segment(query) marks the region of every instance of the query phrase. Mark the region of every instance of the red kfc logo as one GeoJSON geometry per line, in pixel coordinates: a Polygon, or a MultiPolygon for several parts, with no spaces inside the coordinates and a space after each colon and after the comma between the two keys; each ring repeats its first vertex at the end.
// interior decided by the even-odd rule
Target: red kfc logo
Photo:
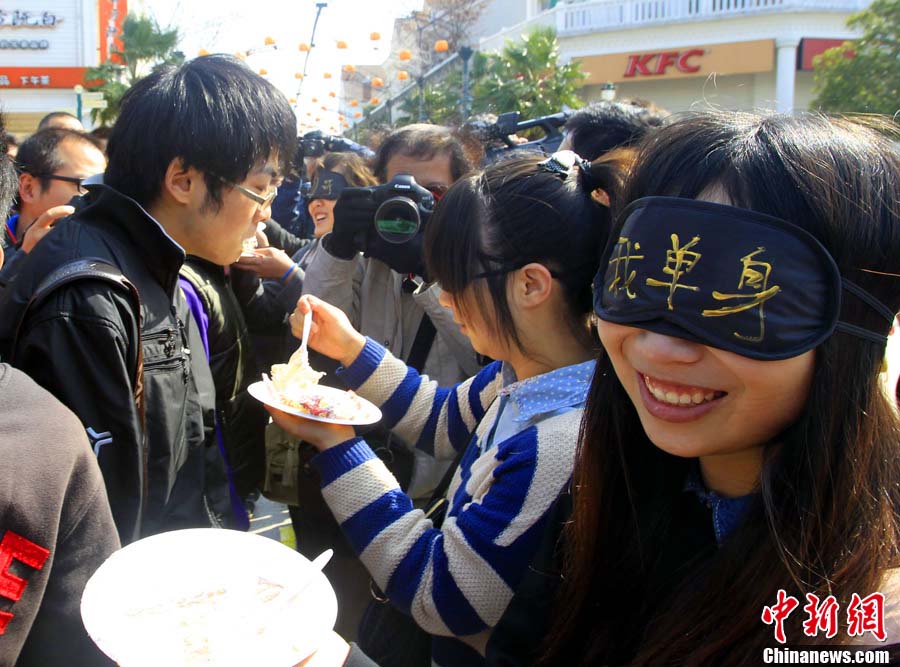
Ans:
{"type": "MultiPolygon", "coordinates": [[[[14,559],[36,570],[40,570],[51,553],[46,549],[8,530],[0,543],[0,595],[15,602],[20,599],[27,585],[25,580],[8,571],[14,559]]],[[[4,634],[8,624],[14,615],[8,612],[0,612],[0,635],[4,634]]]]}
{"type": "Polygon", "coordinates": [[[697,73],[702,67],[698,64],[692,63],[691,59],[699,58],[705,54],[704,49],[693,49],[682,52],[674,51],[633,55],[629,56],[628,62],[624,76],[629,79],[638,76],[657,76],[664,75],[672,66],[682,73],[697,73]]]}

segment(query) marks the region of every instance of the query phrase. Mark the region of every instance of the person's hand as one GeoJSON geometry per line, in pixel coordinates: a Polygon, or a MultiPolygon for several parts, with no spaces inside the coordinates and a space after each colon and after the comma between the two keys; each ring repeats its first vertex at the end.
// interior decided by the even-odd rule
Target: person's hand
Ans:
{"type": "Polygon", "coordinates": [[[350,426],[327,423],[289,414],[267,404],[264,406],[272,416],[274,422],[291,435],[313,445],[320,453],[354,438],[356,434],[354,429],[350,426]]]}
{"type": "Polygon", "coordinates": [[[294,264],[291,258],[282,250],[272,247],[255,248],[251,253],[243,254],[233,266],[255,273],[262,278],[281,279],[294,264]]]}
{"type": "MultiPolygon", "coordinates": [[[[270,246],[268,238],[263,230],[258,229],[255,233],[255,237],[257,241],[257,248],[265,248],[270,246]]],[[[260,225],[265,225],[265,223],[260,223],[260,225]]]]}
{"type": "Polygon", "coordinates": [[[297,306],[289,319],[293,336],[302,340],[303,322],[306,314],[312,312],[313,318],[308,343],[309,347],[322,354],[338,361],[345,367],[351,365],[365,346],[365,337],[355,330],[344,312],[328,303],[311,295],[305,295],[298,300],[297,306]]]}
{"type": "Polygon", "coordinates": [[[372,196],[372,188],[345,188],[341,193],[336,203],[334,211],[334,223],[332,232],[324,238],[323,243],[326,250],[335,257],[342,259],[351,259],[357,253],[365,249],[367,236],[374,228],[374,216],[377,206],[372,196]]]}
{"type": "Polygon", "coordinates": [[[348,656],[350,649],[349,644],[335,632],[331,631],[322,641],[315,653],[296,665],[294,667],[341,667],[345,662],[348,656]]]}
{"type": "Polygon", "coordinates": [[[74,213],[75,207],[68,205],[60,205],[49,209],[36,219],[34,223],[26,230],[22,243],[21,248],[23,252],[28,253],[36,246],[38,242],[48,234],[58,220],[74,213]]]}

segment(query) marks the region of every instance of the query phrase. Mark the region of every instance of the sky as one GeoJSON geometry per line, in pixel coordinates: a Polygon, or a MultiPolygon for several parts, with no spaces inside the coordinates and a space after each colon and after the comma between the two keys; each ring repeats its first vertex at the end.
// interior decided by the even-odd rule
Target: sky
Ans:
{"type": "MultiPolygon", "coordinates": [[[[300,43],[310,43],[317,10],[315,0],[269,0],[265,2],[249,3],[245,0],[216,0],[212,3],[193,0],[143,0],[143,7],[163,26],[177,27],[181,35],[180,49],[189,57],[194,57],[203,49],[211,53],[247,53],[246,62],[255,70],[265,70],[267,78],[290,98],[298,99],[298,121],[317,126],[324,131],[342,131],[338,117],[338,97],[329,97],[329,91],[340,96],[340,75],[343,65],[381,64],[389,53],[394,19],[421,8],[423,0],[328,0],[320,15],[315,36],[315,47],[310,52],[305,78],[301,81],[295,78],[295,72],[303,73],[306,54],[298,49],[300,43]],[[379,32],[382,38],[376,42],[369,38],[372,32],[379,32]],[[338,39],[347,42],[348,49],[337,49],[338,39]],[[274,39],[276,48],[264,45],[268,36],[274,39]],[[325,72],[333,74],[331,79],[324,79],[325,72]]],[[[128,4],[131,11],[140,6],[140,1],[128,4]]]]}

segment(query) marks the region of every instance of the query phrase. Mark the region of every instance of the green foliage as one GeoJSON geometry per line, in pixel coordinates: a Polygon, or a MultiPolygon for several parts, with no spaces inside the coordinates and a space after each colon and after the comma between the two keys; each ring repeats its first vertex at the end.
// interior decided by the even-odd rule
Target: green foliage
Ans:
{"type": "MultiPolygon", "coordinates": [[[[576,94],[586,77],[580,70],[580,63],[560,64],[558,45],[553,28],[538,28],[518,42],[508,41],[500,54],[475,53],[470,64],[469,88],[471,98],[470,113],[500,113],[518,110],[524,120],[558,112],[565,105],[578,108],[583,104],[576,94]]],[[[428,122],[447,125],[459,125],[462,121],[462,65],[439,80],[427,83],[424,88],[424,116],[428,122]]],[[[403,117],[397,124],[418,123],[420,116],[419,96],[421,91],[417,88],[404,98],[398,108],[403,117]]]]}
{"type": "MultiPolygon", "coordinates": [[[[451,126],[460,124],[463,120],[461,110],[462,76],[461,71],[454,71],[440,81],[426,85],[424,89],[424,116],[427,121],[435,124],[451,126]]],[[[414,93],[406,97],[399,106],[399,110],[404,116],[398,121],[399,125],[419,122],[419,107],[420,92],[417,87],[414,93]]]]}
{"type": "Polygon", "coordinates": [[[581,72],[580,63],[560,64],[558,43],[553,28],[541,27],[528,34],[521,42],[507,41],[501,53],[497,55],[476,54],[473,64],[473,112],[503,113],[509,111],[519,111],[523,118],[529,119],[560,111],[563,105],[579,107],[582,103],[576,94],[587,76],[581,72]]]}
{"type": "Polygon", "coordinates": [[[177,29],[162,29],[153,18],[129,14],[124,21],[120,38],[123,46],[122,50],[113,53],[119,62],[108,61],[97,67],[88,69],[85,76],[86,88],[91,91],[99,91],[103,93],[108,105],[106,109],[92,109],[92,121],[110,126],[118,115],[122,98],[127,90],[149,71],[162,64],[181,64],[184,60],[184,55],[175,50],[179,37],[177,29]]]}
{"type": "Polygon", "coordinates": [[[895,115],[900,107],[900,0],[874,0],[869,8],[850,17],[847,27],[862,30],[862,37],[827,51],[814,59],[816,99],[812,105],[825,111],[895,115]],[[848,51],[854,56],[848,58],[848,51]]]}

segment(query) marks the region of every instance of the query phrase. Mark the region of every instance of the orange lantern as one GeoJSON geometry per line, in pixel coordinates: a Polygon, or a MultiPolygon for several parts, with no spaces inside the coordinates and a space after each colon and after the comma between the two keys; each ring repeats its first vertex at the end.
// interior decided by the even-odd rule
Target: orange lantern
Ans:
{"type": "Polygon", "coordinates": [[[303,73],[299,72],[298,72],[294,74],[295,78],[296,79],[300,80],[304,78],[304,77],[303,73]]]}
{"type": "Polygon", "coordinates": [[[317,103],[318,101],[318,99],[314,97],[310,99],[312,103],[317,103]]]}
{"type": "Polygon", "coordinates": [[[370,40],[375,41],[381,40],[381,36],[379,32],[373,32],[371,33],[370,34],[370,40]]]}
{"type": "Polygon", "coordinates": [[[443,39],[436,41],[434,45],[434,52],[447,52],[449,49],[449,44],[447,40],[443,39]]]}
{"type": "Polygon", "coordinates": [[[260,69],[259,72],[260,75],[263,76],[267,75],[268,73],[266,69],[260,69]]]}
{"type": "Polygon", "coordinates": [[[242,61],[246,60],[246,55],[242,52],[236,52],[234,55],[236,58],[242,61]]]}
{"type": "Polygon", "coordinates": [[[360,118],[362,115],[362,113],[358,111],[354,113],[354,118],[360,118]]]}
{"type": "Polygon", "coordinates": [[[350,127],[350,123],[346,122],[342,122],[344,123],[342,124],[344,128],[348,128],[350,127]]]}
{"type": "Polygon", "coordinates": [[[332,74],[330,72],[326,72],[323,74],[323,78],[326,79],[330,79],[332,78],[332,74]]]}
{"type": "Polygon", "coordinates": [[[338,40],[336,43],[336,47],[339,49],[347,49],[348,47],[347,43],[346,42],[342,40],[338,40]]]}
{"type": "Polygon", "coordinates": [[[321,118],[320,117],[316,117],[315,120],[317,122],[321,121],[321,118]]]}
{"type": "Polygon", "coordinates": [[[397,79],[403,81],[408,80],[409,78],[409,73],[406,71],[400,70],[397,74],[397,79]]]}
{"type": "Polygon", "coordinates": [[[331,91],[328,93],[330,97],[335,98],[336,96],[336,95],[335,91],[331,91]]]}
{"type": "Polygon", "coordinates": [[[296,104],[297,101],[296,98],[291,97],[290,99],[289,97],[289,103],[294,104],[296,104]]]}
{"type": "Polygon", "coordinates": [[[351,100],[350,105],[352,107],[357,107],[359,103],[358,102],[358,101],[354,99],[355,100],[351,100]]]}
{"type": "Polygon", "coordinates": [[[202,57],[205,56],[209,55],[209,51],[205,48],[201,48],[198,53],[198,56],[202,57]]]}
{"type": "Polygon", "coordinates": [[[328,110],[326,106],[324,106],[324,105],[320,107],[322,111],[326,111],[328,110]]]}
{"type": "Polygon", "coordinates": [[[380,101],[379,98],[375,97],[373,97],[372,99],[371,97],[370,103],[373,105],[378,105],[380,101]]]}
{"type": "Polygon", "coordinates": [[[339,121],[344,121],[345,119],[346,118],[342,115],[339,115],[338,118],[339,121]]]}
{"type": "Polygon", "coordinates": [[[311,112],[306,112],[306,116],[309,117],[313,116],[312,115],[311,112]]]}
{"type": "Polygon", "coordinates": [[[348,64],[343,67],[343,70],[346,72],[351,73],[356,71],[356,67],[352,64],[348,64]]]}
{"type": "Polygon", "coordinates": [[[300,43],[298,47],[300,52],[306,52],[310,51],[310,45],[306,43],[300,43]]]}
{"type": "Polygon", "coordinates": [[[408,49],[401,49],[398,54],[398,58],[402,61],[407,61],[411,60],[412,56],[412,52],[408,49]]]}
{"type": "Polygon", "coordinates": [[[266,46],[270,46],[275,45],[275,41],[273,37],[267,36],[264,41],[264,42],[266,46]]]}
{"type": "Polygon", "coordinates": [[[384,83],[383,79],[379,77],[374,77],[371,82],[372,87],[376,88],[380,88],[383,87],[384,83]]]}

